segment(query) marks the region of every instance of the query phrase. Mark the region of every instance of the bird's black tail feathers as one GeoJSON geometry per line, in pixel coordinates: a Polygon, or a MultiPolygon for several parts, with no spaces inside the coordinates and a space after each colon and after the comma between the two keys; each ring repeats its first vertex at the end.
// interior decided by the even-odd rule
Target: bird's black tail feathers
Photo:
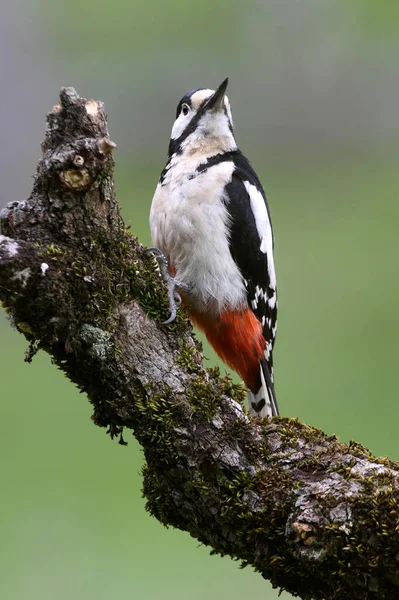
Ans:
{"type": "Polygon", "coordinates": [[[250,413],[255,416],[263,417],[266,416],[273,417],[279,415],[278,407],[271,374],[266,359],[261,359],[260,364],[260,375],[261,385],[258,392],[254,393],[250,391],[248,393],[248,401],[250,413]]]}

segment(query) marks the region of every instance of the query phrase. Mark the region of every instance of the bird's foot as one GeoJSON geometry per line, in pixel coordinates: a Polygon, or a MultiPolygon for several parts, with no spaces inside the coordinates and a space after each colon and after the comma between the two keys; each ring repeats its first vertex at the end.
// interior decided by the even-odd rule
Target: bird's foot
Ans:
{"type": "Polygon", "coordinates": [[[193,287],[181,282],[180,282],[170,275],[168,271],[168,262],[166,257],[158,248],[150,247],[145,250],[145,254],[149,256],[154,256],[158,263],[161,274],[167,285],[167,293],[170,311],[170,317],[165,321],[160,324],[167,325],[171,323],[175,320],[178,306],[180,306],[182,300],[180,295],[178,292],[190,293],[193,287]]]}

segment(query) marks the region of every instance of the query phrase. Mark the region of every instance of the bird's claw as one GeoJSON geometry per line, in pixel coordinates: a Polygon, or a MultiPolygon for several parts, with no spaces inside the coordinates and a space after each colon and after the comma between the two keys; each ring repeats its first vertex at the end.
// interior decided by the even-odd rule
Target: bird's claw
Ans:
{"type": "Polygon", "coordinates": [[[177,309],[181,304],[182,300],[178,290],[188,293],[191,291],[191,286],[178,281],[169,274],[168,269],[168,262],[166,257],[158,248],[150,247],[145,250],[145,255],[150,256],[154,256],[158,263],[161,274],[167,285],[167,293],[170,311],[170,317],[165,321],[161,322],[161,325],[166,325],[170,324],[175,320],[177,313],[177,309]]]}
{"type": "Polygon", "coordinates": [[[168,272],[168,262],[166,256],[157,248],[153,247],[149,247],[143,252],[147,256],[154,256],[159,266],[161,273],[166,281],[170,276],[168,272]]]}

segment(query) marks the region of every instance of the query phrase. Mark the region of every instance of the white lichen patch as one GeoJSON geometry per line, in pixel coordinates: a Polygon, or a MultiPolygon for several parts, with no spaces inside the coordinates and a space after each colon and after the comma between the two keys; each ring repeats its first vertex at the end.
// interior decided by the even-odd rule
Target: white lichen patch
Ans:
{"type": "Polygon", "coordinates": [[[235,450],[230,447],[225,448],[217,450],[217,454],[213,458],[222,464],[227,466],[230,468],[240,468],[242,461],[242,453],[235,450]]]}
{"type": "Polygon", "coordinates": [[[86,324],[81,327],[80,334],[81,340],[88,345],[87,353],[92,357],[101,360],[105,360],[108,354],[111,350],[113,346],[110,333],[99,328],[93,326],[89,324],[86,324]]]}
{"type": "Polygon", "coordinates": [[[330,519],[334,522],[339,523],[343,523],[347,525],[352,525],[351,516],[352,518],[352,512],[349,506],[345,503],[339,503],[338,505],[330,510],[330,519]]]}
{"type": "Polygon", "coordinates": [[[228,400],[237,416],[246,422],[249,422],[249,418],[247,416],[244,412],[242,407],[240,403],[235,400],[231,398],[228,399],[228,400]]]}
{"type": "Polygon", "coordinates": [[[24,288],[25,288],[29,279],[31,275],[31,271],[29,267],[15,273],[12,279],[20,282],[23,289],[24,288]]]}
{"type": "Polygon", "coordinates": [[[364,477],[368,477],[378,475],[391,473],[391,470],[385,466],[377,463],[370,462],[365,459],[358,459],[357,463],[352,467],[351,472],[354,475],[360,475],[364,477]]]}
{"type": "Polygon", "coordinates": [[[221,418],[217,416],[213,418],[211,422],[214,427],[218,429],[222,429],[223,427],[223,422],[221,418]]]}
{"type": "Polygon", "coordinates": [[[242,501],[246,504],[252,513],[261,512],[263,511],[263,507],[261,499],[256,493],[251,490],[245,490],[242,497],[242,501]]]}
{"type": "Polygon", "coordinates": [[[305,546],[298,548],[298,553],[311,563],[320,563],[324,559],[327,554],[327,549],[323,547],[319,548],[315,548],[310,546],[305,545],[305,546]]]}
{"type": "Polygon", "coordinates": [[[43,276],[45,276],[48,269],[49,269],[49,265],[48,264],[43,262],[40,267],[42,275],[43,276]]]}
{"type": "Polygon", "coordinates": [[[2,250],[6,252],[10,258],[17,255],[19,250],[19,244],[14,240],[5,236],[0,234],[0,243],[2,246],[2,250]]]}

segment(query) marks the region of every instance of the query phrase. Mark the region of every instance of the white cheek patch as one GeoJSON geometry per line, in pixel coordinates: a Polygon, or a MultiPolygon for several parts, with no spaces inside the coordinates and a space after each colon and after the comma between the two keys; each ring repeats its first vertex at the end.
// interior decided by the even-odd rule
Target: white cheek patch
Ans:
{"type": "Polygon", "coordinates": [[[191,110],[188,115],[184,115],[181,113],[174,123],[171,134],[171,138],[174,140],[179,138],[182,134],[188,125],[195,113],[191,110]]]}
{"type": "Polygon", "coordinates": [[[251,208],[254,215],[257,230],[261,241],[260,248],[261,252],[267,255],[268,271],[270,283],[270,287],[275,290],[276,286],[276,278],[274,266],[273,251],[273,243],[272,230],[265,202],[261,192],[253,185],[249,182],[245,180],[244,185],[248,193],[250,200],[251,208]]]}

